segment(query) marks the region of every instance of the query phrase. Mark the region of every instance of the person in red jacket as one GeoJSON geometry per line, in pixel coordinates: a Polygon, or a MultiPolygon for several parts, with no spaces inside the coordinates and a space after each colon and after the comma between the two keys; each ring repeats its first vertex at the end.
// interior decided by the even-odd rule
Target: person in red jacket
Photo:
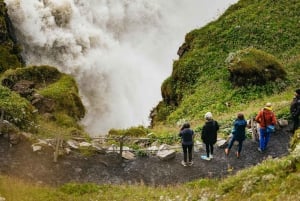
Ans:
{"type": "Polygon", "coordinates": [[[259,141],[259,146],[258,150],[261,152],[263,152],[265,151],[270,138],[270,136],[273,131],[267,128],[270,126],[274,126],[273,127],[276,125],[277,121],[275,114],[272,110],[272,106],[271,103],[267,103],[265,107],[261,110],[258,113],[255,119],[259,124],[260,125],[259,134],[260,132],[259,141]]]}

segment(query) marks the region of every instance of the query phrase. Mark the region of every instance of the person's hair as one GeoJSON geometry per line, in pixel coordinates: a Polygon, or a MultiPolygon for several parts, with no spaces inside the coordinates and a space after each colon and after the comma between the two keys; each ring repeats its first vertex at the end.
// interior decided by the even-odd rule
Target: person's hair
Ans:
{"type": "Polygon", "coordinates": [[[211,112],[207,112],[204,117],[206,120],[212,120],[213,116],[212,118],[212,113],[211,112]]]}
{"type": "Polygon", "coordinates": [[[238,119],[243,120],[244,118],[244,114],[242,113],[238,113],[237,116],[238,119]]]}
{"type": "Polygon", "coordinates": [[[182,125],[181,130],[185,129],[186,128],[190,128],[190,124],[187,122],[182,125]]]}

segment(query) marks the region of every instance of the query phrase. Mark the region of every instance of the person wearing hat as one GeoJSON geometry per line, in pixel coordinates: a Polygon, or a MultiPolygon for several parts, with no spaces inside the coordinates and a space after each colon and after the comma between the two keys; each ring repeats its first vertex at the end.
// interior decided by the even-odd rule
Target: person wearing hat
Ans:
{"type": "Polygon", "coordinates": [[[300,89],[298,89],[295,91],[295,95],[291,103],[290,108],[290,112],[292,117],[293,125],[292,131],[293,133],[298,129],[299,125],[300,106],[300,89]]]}
{"type": "Polygon", "coordinates": [[[210,160],[214,157],[213,156],[214,147],[213,147],[217,140],[217,132],[219,129],[219,125],[217,121],[213,120],[213,117],[211,112],[207,112],[204,117],[205,117],[206,122],[202,129],[201,138],[204,143],[205,143],[206,147],[206,155],[202,155],[201,158],[201,159],[206,160],[210,160]]]}
{"type": "Polygon", "coordinates": [[[267,103],[265,107],[261,110],[260,110],[255,119],[259,124],[260,127],[259,132],[260,133],[259,140],[259,146],[258,151],[263,152],[266,150],[268,142],[269,142],[270,136],[273,131],[270,129],[268,128],[273,127],[276,125],[277,121],[275,114],[272,110],[272,105],[271,103],[267,103]]]}

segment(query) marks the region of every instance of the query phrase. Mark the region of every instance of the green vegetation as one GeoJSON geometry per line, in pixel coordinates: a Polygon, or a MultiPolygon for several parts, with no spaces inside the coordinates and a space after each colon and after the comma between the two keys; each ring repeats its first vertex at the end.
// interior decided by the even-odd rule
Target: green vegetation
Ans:
{"type": "MultiPolygon", "coordinates": [[[[33,131],[40,136],[51,136],[59,134],[63,136],[73,136],[69,132],[70,128],[77,129],[79,134],[82,129],[77,121],[84,117],[85,109],[78,94],[78,89],[75,80],[70,76],[59,72],[56,68],[49,66],[31,66],[27,67],[6,70],[1,76],[0,80],[2,84],[2,93],[0,105],[1,105],[5,115],[4,119],[8,120],[19,128],[27,131],[30,128],[37,128],[33,131]],[[21,82],[21,87],[14,87],[20,84],[21,82]],[[26,87],[25,91],[21,90],[26,87]]],[[[82,136],[88,136],[83,134],[82,134],[82,136]]]]}
{"type": "Polygon", "coordinates": [[[17,94],[2,86],[0,86],[0,107],[3,112],[4,116],[3,119],[7,120],[12,123],[14,124],[21,129],[27,130],[31,130],[30,129],[34,123],[36,118],[36,115],[32,112],[34,111],[34,107],[25,99],[21,97],[17,94]]]}
{"type": "Polygon", "coordinates": [[[78,120],[84,117],[85,113],[85,109],[78,94],[78,89],[74,79],[70,76],[66,75],[63,75],[58,81],[38,91],[40,94],[55,101],[55,106],[54,110],[58,112],[63,112],[67,114],[77,120],[78,120]]]}
{"type": "Polygon", "coordinates": [[[248,49],[241,50],[234,53],[230,53],[228,57],[225,61],[227,63],[230,74],[230,80],[233,84],[235,86],[263,85],[270,81],[283,82],[285,78],[286,74],[283,66],[277,61],[275,57],[262,51],[258,50],[254,48],[246,48],[248,49]]]}
{"type": "MultiPolygon", "coordinates": [[[[298,76],[299,72],[299,59],[300,41],[296,27],[300,19],[298,12],[300,5],[299,1],[277,1],[265,0],[261,1],[249,0],[242,0],[233,5],[217,20],[208,24],[203,28],[194,30],[186,35],[185,42],[180,49],[181,51],[180,58],[173,63],[173,71],[171,76],[165,80],[162,86],[162,93],[163,99],[151,113],[153,127],[159,124],[171,125],[183,118],[188,118],[199,122],[208,110],[217,116],[235,112],[226,106],[226,102],[233,106],[243,104],[248,104],[254,100],[270,97],[274,94],[287,93],[292,97],[293,89],[299,86],[298,76]],[[229,65],[228,58],[242,58],[236,56],[241,54],[249,56],[240,61],[232,59],[233,63],[239,65],[229,65]],[[237,72],[233,78],[230,71],[233,67],[237,72]],[[247,73],[250,80],[244,79],[247,73]],[[242,75],[238,74],[243,71],[242,75]]],[[[246,113],[246,118],[250,115],[246,113]]]]}
{"type": "Polygon", "coordinates": [[[148,129],[142,126],[137,126],[139,127],[133,127],[126,129],[111,129],[108,134],[108,136],[121,136],[138,137],[146,137],[147,135],[150,131],[150,129],[148,129]]]}

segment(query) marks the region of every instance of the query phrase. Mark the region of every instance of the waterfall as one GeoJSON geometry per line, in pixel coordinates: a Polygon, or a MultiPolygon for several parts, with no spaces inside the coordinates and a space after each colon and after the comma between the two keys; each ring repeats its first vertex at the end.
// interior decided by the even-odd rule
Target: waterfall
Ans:
{"type": "Polygon", "coordinates": [[[60,71],[73,75],[78,84],[80,95],[87,110],[86,116],[81,122],[92,136],[102,135],[112,128],[126,128],[139,125],[149,125],[148,117],[152,108],[161,100],[160,87],[164,79],[170,75],[172,68],[172,60],[177,59],[176,51],[183,42],[185,34],[195,28],[201,27],[221,14],[231,4],[238,0],[142,0],[5,0],[8,8],[8,13],[16,30],[16,34],[20,43],[23,47],[23,56],[27,65],[49,65],[57,67],[60,71]]]}

